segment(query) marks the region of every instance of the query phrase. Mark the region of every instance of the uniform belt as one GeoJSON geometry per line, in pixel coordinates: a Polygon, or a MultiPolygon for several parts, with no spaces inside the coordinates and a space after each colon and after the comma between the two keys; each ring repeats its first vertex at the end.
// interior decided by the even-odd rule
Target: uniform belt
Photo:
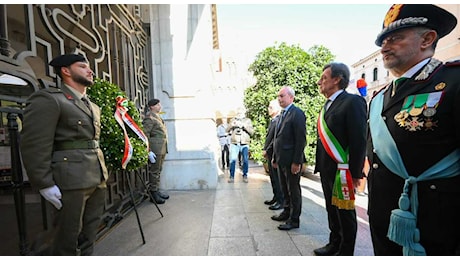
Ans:
{"type": "Polygon", "coordinates": [[[227,137],[227,135],[222,135],[224,136],[219,136],[219,138],[227,137]]]}
{"type": "Polygon", "coordinates": [[[55,144],[55,149],[56,151],[63,150],[84,149],[95,149],[99,148],[99,141],[95,140],[83,140],[79,141],[67,141],[59,142],[55,144]]]}

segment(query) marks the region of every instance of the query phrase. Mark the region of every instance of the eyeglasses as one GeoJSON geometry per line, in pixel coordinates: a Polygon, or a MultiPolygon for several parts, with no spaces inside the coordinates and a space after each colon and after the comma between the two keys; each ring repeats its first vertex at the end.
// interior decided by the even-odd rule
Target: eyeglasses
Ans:
{"type": "Polygon", "coordinates": [[[382,40],[382,45],[387,44],[387,43],[390,44],[396,43],[404,39],[405,37],[401,34],[396,34],[388,36],[382,40]]]}

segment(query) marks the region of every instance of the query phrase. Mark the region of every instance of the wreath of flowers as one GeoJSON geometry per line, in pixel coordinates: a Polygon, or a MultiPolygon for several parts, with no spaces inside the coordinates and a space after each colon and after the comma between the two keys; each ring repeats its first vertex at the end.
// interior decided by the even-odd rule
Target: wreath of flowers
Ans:
{"type": "MultiPolygon", "coordinates": [[[[122,170],[122,159],[124,155],[124,149],[125,145],[123,130],[117,122],[114,116],[117,102],[116,97],[121,96],[128,99],[127,109],[129,114],[136,124],[143,130],[142,121],[139,113],[134,103],[126,97],[125,93],[120,88],[120,87],[105,80],[95,78],[94,83],[91,87],[87,88],[87,94],[92,102],[98,105],[101,110],[101,123],[100,146],[104,154],[107,168],[111,171],[115,171],[122,170]]],[[[148,153],[146,145],[128,126],[127,130],[129,139],[133,148],[133,153],[131,159],[127,165],[125,170],[135,170],[147,164],[148,153]]]]}

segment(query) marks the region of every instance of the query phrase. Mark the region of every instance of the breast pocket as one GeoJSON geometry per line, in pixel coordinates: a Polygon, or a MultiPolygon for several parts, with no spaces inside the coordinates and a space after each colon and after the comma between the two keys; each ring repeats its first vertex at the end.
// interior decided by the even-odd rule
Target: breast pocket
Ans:
{"type": "Polygon", "coordinates": [[[93,128],[92,121],[88,118],[69,118],[67,121],[68,126],[72,129],[73,129],[75,136],[93,136],[92,131],[93,133],[93,128]]]}
{"type": "Polygon", "coordinates": [[[53,155],[51,166],[51,170],[55,181],[58,186],[64,189],[69,189],[77,187],[81,181],[82,171],[83,163],[82,165],[83,158],[82,154],[76,150],[68,150],[66,151],[56,151],[53,155]]]}

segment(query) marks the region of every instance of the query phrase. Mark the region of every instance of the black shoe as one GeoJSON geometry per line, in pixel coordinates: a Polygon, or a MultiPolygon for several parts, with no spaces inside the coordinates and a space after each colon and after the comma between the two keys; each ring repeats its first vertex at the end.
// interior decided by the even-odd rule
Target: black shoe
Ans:
{"type": "Polygon", "coordinates": [[[278,228],[280,230],[290,230],[295,228],[299,228],[299,223],[291,222],[289,221],[284,224],[279,225],[278,228]]]}
{"type": "Polygon", "coordinates": [[[271,205],[275,203],[276,201],[276,200],[274,197],[272,200],[268,200],[264,201],[264,204],[269,205],[271,205]]]}
{"type": "Polygon", "coordinates": [[[315,249],[314,251],[315,255],[320,256],[331,256],[336,255],[339,251],[339,247],[329,243],[329,244],[320,248],[315,249]]]}
{"type": "Polygon", "coordinates": [[[152,197],[150,198],[150,202],[152,202],[153,204],[152,196],[154,200],[155,200],[156,204],[164,204],[165,202],[165,200],[161,198],[159,194],[157,193],[159,192],[151,192],[152,197]]]}
{"type": "Polygon", "coordinates": [[[270,210],[278,210],[283,208],[283,206],[281,204],[277,203],[274,204],[270,206],[269,207],[270,210]]]}
{"type": "Polygon", "coordinates": [[[271,217],[272,220],[279,221],[284,221],[289,219],[290,214],[285,210],[283,212],[278,215],[275,215],[271,217]]]}
{"type": "Polygon", "coordinates": [[[158,191],[158,193],[161,198],[167,200],[165,199],[169,199],[169,195],[167,193],[158,191]]]}

